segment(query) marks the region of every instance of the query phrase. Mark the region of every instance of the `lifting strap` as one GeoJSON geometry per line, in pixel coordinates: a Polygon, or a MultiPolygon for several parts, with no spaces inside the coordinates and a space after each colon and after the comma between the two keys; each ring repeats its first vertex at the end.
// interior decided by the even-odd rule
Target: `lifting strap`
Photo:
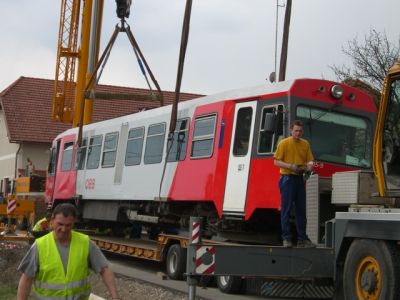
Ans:
{"type": "MultiPolygon", "coordinates": [[[[181,83],[185,58],[189,35],[190,23],[192,0],[187,0],[186,3],[184,18],[182,29],[180,51],[178,67],[176,83],[175,92],[175,97],[172,106],[170,124],[168,137],[167,150],[161,178],[159,188],[159,195],[158,199],[161,199],[161,194],[162,186],[165,174],[168,157],[171,150],[173,146],[174,138],[174,133],[176,125],[177,119],[177,107],[179,100],[181,83]]],[[[161,209],[161,206],[158,207],[161,209]]]]}
{"type": "MultiPolygon", "coordinates": [[[[160,106],[164,106],[163,95],[161,89],[158,83],[148,65],[146,60],[143,55],[130,29],[129,25],[125,26],[126,22],[122,17],[120,28],[117,24],[113,33],[94,70],[85,88],[83,96],[85,98],[95,99],[97,94],[94,90],[89,90],[89,88],[93,83],[95,79],[96,79],[95,85],[97,85],[99,81],[105,65],[108,59],[115,41],[119,33],[125,31],[132,46],[142,72],[150,89],[151,94],[150,96],[142,95],[136,95],[132,98],[128,95],[119,95],[113,94],[114,98],[112,99],[119,99],[123,98],[125,100],[130,99],[137,100],[141,98],[150,102],[156,98],[160,101],[160,106]],[[149,74],[158,92],[158,96],[155,96],[152,90],[146,74],[146,69],[149,74]],[[96,75],[100,67],[102,67],[98,77],[96,78],[96,75]],[[143,66],[144,63],[145,69],[143,66]]],[[[77,143],[80,148],[82,141],[83,120],[84,114],[85,101],[83,98],[81,104],[78,139],[77,143]]],[[[107,95],[106,93],[98,93],[102,99],[111,99],[112,94],[107,95]]]]}
{"type": "Polygon", "coordinates": [[[169,134],[172,135],[175,129],[177,118],[177,107],[179,100],[181,84],[183,72],[185,58],[188,41],[189,35],[192,0],[187,0],[185,9],[184,18],[182,29],[180,49],[178,68],[177,75],[175,91],[175,96],[172,108],[170,126],[169,130],[169,134]]]}

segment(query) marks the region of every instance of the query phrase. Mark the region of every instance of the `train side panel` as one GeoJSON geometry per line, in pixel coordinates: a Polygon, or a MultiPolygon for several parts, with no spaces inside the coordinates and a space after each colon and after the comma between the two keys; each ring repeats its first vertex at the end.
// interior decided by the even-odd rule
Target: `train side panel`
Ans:
{"type": "MultiPolygon", "coordinates": [[[[159,195],[160,183],[162,178],[164,163],[157,163],[143,164],[145,147],[144,144],[139,165],[125,166],[125,157],[127,146],[127,141],[129,129],[143,128],[144,135],[143,140],[147,139],[149,125],[160,125],[164,130],[162,162],[165,158],[165,150],[167,145],[167,141],[166,137],[169,124],[169,117],[167,112],[162,114],[151,115],[140,118],[129,116],[123,119],[111,120],[103,126],[92,129],[85,133],[88,140],[92,137],[101,135],[103,139],[107,133],[118,133],[118,144],[115,162],[113,166],[106,167],[102,166],[103,161],[99,161],[99,167],[91,169],[86,168],[78,171],[78,193],[81,194],[83,199],[110,200],[153,200],[159,195]]],[[[172,163],[167,165],[167,169],[164,178],[170,177],[174,172],[176,164],[172,163]]],[[[104,157],[104,142],[101,151],[104,157]]],[[[168,178],[164,181],[168,182],[168,178]]],[[[161,197],[165,196],[161,193],[161,197]]]]}
{"type": "Polygon", "coordinates": [[[70,133],[70,134],[63,136],[60,141],[59,148],[59,158],[57,161],[56,175],[55,178],[57,179],[52,181],[54,189],[53,190],[53,199],[64,200],[69,200],[73,198],[76,194],[76,172],[74,171],[74,167],[76,148],[75,142],[76,138],[76,133],[70,133]]]}
{"type": "Polygon", "coordinates": [[[226,180],[226,174],[229,148],[230,144],[232,128],[232,112],[235,104],[231,101],[226,101],[197,107],[194,113],[190,128],[191,132],[193,131],[196,118],[216,116],[216,120],[215,133],[213,143],[213,150],[211,156],[195,159],[191,159],[191,154],[190,150],[193,146],[193,134],[189,135],[187,158],[178,164],[168,197],[173,201],[183,201],[187,200],[202,201],[213,201],[219,215],[222,216],[222,209],[224,189],[226,180]]]}

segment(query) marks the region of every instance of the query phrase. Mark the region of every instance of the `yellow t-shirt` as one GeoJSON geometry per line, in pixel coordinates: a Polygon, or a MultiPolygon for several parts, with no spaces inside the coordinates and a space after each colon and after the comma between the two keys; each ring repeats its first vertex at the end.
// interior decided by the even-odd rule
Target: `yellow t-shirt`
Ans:
{"type": "MultiPolygon", "coordinates": [[[[274,157],[276,159],[290,164],[303,165],[308,162],[313,160],[313,156],[310,145],[307,140],[303,139],[296,140],[291,136],[280,141],[275,152],[274,157]]],[[[285,175],[292,174],[296,174],[285,168],[280,168],[280,174],[285,175]]]]}

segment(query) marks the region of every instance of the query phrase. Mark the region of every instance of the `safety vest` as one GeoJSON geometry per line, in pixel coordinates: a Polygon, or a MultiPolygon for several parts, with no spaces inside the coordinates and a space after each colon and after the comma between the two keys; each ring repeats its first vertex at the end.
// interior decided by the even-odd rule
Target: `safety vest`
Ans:
{"type": "Polygon", "coordinates": [[[43,222],[48,222],[46,218],[43,218],[37,222],[34,226],[32,230],[33,231],[38,232],[42,231],[42,226],[41,226],[43,222]]]}
{"type": "Polygon", "coordinates": [[[39,269],[33,283],[33,295],[35,299],[44,300],[56,299],[75,300],[88,299],[90,291],[88,260],[89,254],[89,236],[73,231],[71,233],[71,239],[66,273],[65,273],[61,258],[52,232],[36,240],[39,260],[39,269]]]}

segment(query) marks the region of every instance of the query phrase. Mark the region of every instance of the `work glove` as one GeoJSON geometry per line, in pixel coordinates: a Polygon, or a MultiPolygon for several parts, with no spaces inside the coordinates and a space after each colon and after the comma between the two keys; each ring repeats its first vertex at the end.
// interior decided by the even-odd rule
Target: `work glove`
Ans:
{"type": "Polygon", "coordinates": [[[304,181],[307,181],[313,173],[311,170],[306,170],[303,175],[304,181]]]}
{"type": "Polygon", "coordinates": [[[296,174],[298,175],[302,175],[305,171],[305,169],[303,165],[301,165],[291,164],[290,166],[290,170],[296,174]]]}

